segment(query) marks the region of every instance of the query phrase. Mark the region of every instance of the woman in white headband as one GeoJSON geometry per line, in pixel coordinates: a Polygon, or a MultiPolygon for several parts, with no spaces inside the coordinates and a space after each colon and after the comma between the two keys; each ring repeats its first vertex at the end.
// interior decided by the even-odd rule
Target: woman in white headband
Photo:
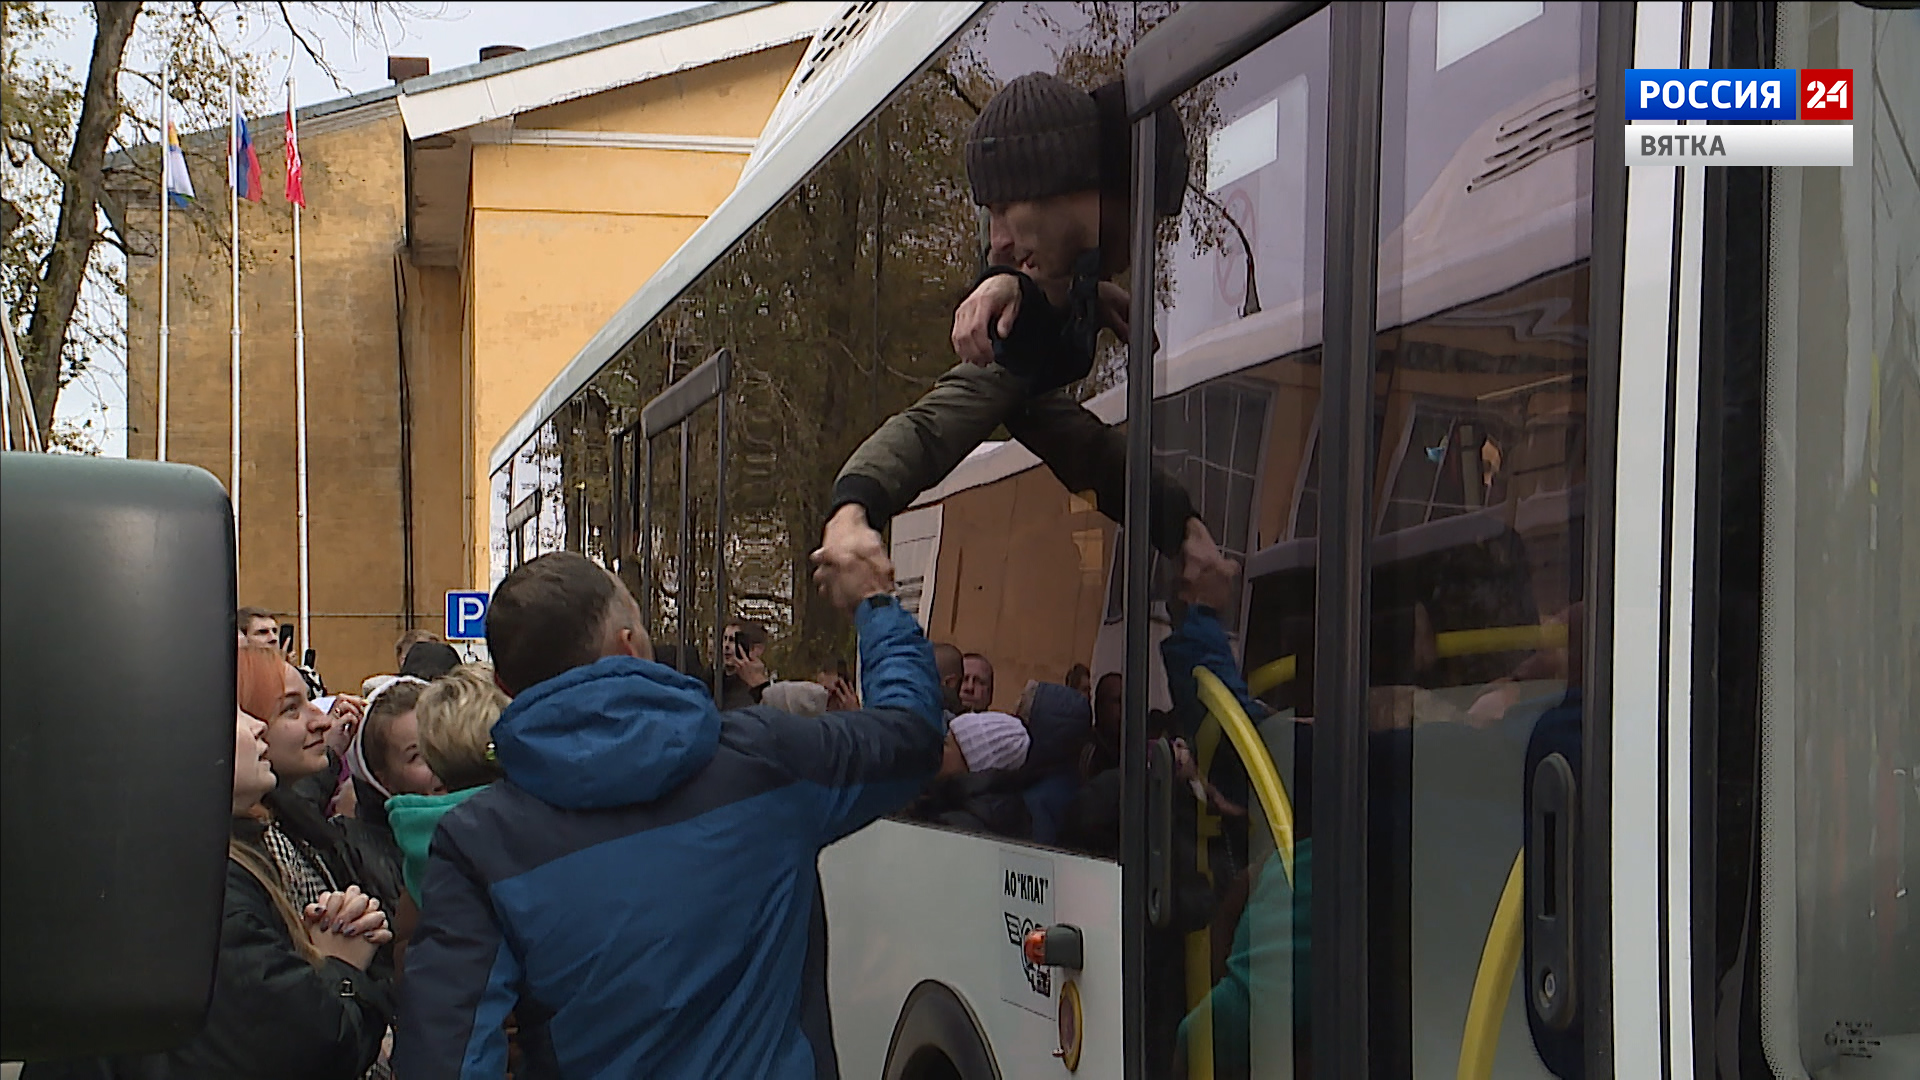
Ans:
{"type": "Polygon", "coordinates": [[[333,819],[346,835],[350,857],[357,863],[357,878],[377,895],[389,900],[389,911],[404,893],[401,850],[395,840],[385,804],[396,794],[434,794],[445,790],[420,754],[416,705],[428,682],[411,676],[399,676],[380,687],[370,699],[364,721],[358,726],[343,755],[354,793],[354,810],[333,819]]]}

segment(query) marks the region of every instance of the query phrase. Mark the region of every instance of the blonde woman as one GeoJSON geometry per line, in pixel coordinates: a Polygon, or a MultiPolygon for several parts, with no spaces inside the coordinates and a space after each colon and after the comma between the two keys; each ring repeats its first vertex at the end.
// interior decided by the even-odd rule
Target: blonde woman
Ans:
{"type": "Polygon", "coordinates": [[[502,775],[492,758],[491,730],[510,700],[496,685],[490,665],[465,663],[420,691],[414,707],[419,755],[441,785],[440,794],[395,794],[386,804],[388,821],[402,854],[405,889],[416,905],[420,899],[420,883],[434,829],[443,815],[502,775]]]}

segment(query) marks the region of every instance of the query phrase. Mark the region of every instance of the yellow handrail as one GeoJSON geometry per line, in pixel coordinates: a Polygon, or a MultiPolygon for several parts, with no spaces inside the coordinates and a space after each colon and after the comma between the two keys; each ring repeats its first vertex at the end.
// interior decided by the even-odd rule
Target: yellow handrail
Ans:
{"type": "Polygon", "coordinates": [[[1289,885],[1294,882],[1294,820],[1292,808],[1283,784],[1268,752],[1246,712],[1220,679],[1202,665],[1193,669],[1199,698],[1220,725],[1240,756],[1261,803],[1281,858],[1289,885]]]}
{"type": "Polygon", "coordinates": [[[1436,656],[1447,658],[1503,652],[1514,652],[1567,647],[1568,633],[1565,623],[1486,628],[1444,632],[1435,635],[1436,656]]]}
{"type": "MultiPolygon", "coordinates": [[[[1457,1080],[1490,1080],[1510,991],[1523,953],[1524,848],[1515,858],[1497,904],[1473,986],[1457,1070],[1457,1080]]],[[[1246,712],[1218,677],[1202,666],[1194,670],[1198,694],[1209,715],[1198,736],[1202,775],[1209,770],[1219,731],[1223,731],[1239,753],[1265,811],[1290,884],[1294,881],[1294,831],[1291,805],[1273,762],[1246,712]]],[[[1566,646],[1568,629],[1563,625],[1539,625],[1450,632],[1436,635],[1437,654],[1448,657],[1566,646]]],[[[1255,696],[1296,677],[1296,657],[1284,656],[1257,669],[1249,676],[1249,689],[1255,696]]]]}
{"type": "Polygon", "coordinates": [[[1474,984],[1465,1026],[1456,1080],[1486,1080],[1490,1079],[1507,1003],[1523,951],[1522,906],[1524,849],[1515,859],[1499,899],[1488,934],[1474,984]]]}
{"type": "Polygon", "coordinates": [[[1214,1037],[1210,1004],[1211,976],[1211,934],[1204,928],[1186,935],[1185,950],[1189,1019],[1187,1029],[1188,1080],[1214,1080],[1214,1037]]]}
{"type": "Polygon", "coordinates": [[[1291,655],[1281,657],[1258,668],[1248,675],[1249,692],[1257,698],[1277,686],[1292,681],[1296,675],[1296,657],[1291,655]]]}
{"type": "MultiPolygon", "coordinates": [[[[1435,635],[1435,655],[1442,658],[1567,647],[1568,641],[1566,624],[1538,624],[1442,632],[1435,635]]],[[[1249,693],[1257,697],[1280,685],[1291,681],[1297,676],[1297,657],[1289,654],[1268,662],[1248,674],[1249,693]]]]}

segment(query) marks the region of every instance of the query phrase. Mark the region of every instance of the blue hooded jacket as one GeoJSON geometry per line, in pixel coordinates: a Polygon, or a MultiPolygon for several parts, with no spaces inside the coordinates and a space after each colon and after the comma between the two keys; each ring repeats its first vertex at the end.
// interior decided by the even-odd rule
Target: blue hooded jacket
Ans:
{"type": "Polygon", "coordinates": [[[1025,770],[1036,778],[1023,795],[1032,821],[1032,838],[1038,843],[1057,845],[1065,814],[1081,784],[1077,764],[1080,750],[1092,733],[1091,706],[1087,697],[1061,684],[1041,683],[1036,688],[1025,720],[1031,739],[1025,770]]]}
{"type": "Polygon", "coordinates": [[[421,900],[422,920],[409,947],[394,1064],[408,1080],[503,1075],[506,1047],[502,1023],[511,1011],[522,1029],[542,1027],[555,1057],[546,1067],[566,1077],[807,1078],[838,1075],[826,1009],[825,929],[815,865],[820,848],[907,804],[939,767],[943,737],[941,688],[931,648],[912,617],[889,599],[862,604],[857,612],[865,709],[804,718],[763,706],[721,714],[702,684],[655,663],[620,656],[575,669],[520,694],[493,729],[496,757],[507,777],[448,812],[434,834],[421,900]]]}

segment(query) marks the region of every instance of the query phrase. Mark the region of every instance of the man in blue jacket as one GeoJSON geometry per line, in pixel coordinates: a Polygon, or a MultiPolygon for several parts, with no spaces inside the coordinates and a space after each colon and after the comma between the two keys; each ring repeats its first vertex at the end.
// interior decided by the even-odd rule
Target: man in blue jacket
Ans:
{"type": "Polygon", "coordinates": [[[558,552],[533,560],[510,574],[491,599],[486,633],[498,680],[514,700],[492,731],[502,780],[445,815],[434,834],[422,891],[421,920],[408,951],[394,1067],[407,1080],[502,1076],[507,1051],[503,1022],[514,1014],[530,1071],[575,1077],[804,1078],[838,1076],[826,1003],[825,927],[815,867],[819,849],[906,804],[939,767],[944,736],[940,684],[931,646],[891,596],[892,568],[883,555],[820,554],[822,591],[857,622],[865,709],[804,718],[763,706],[720,714],[702,684],[654,662],[637,605],[618,580],[584,557],[558,552]]]}

